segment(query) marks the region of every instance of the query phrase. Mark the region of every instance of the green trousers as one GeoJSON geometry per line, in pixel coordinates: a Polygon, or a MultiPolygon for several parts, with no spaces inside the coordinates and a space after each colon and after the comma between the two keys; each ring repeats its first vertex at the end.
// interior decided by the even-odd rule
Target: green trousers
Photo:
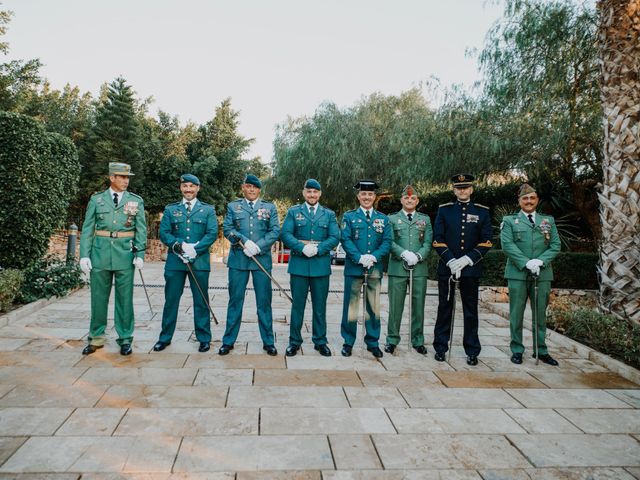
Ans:
{"type": "Polygon", "coordinates": [[[107,324],[107,312],[112,283],[115,277],[115,313],[114,318],[115,328],[118,335],[117,341],[119,345],[132,343],[135,320],[133,306],[133,282],[135,270],[133,266],[125,270],[105,270],[93,268],[90,273],[91,297],[91,316],[89,336],[89,344],[98,346],[106,344],[105,332],[107,324]]]}
{"type": "Polygon", "coordinates": [[[296,346],[300,346],[303,342],[301,331],[303,324],[305,307],[308,294],[310,292],[312,307],[312,341],[314,345],[327,345],[326,330],[326,305],[329,287],[329,275],[320,277],[313,277],[294,275],[290,275],[290,281],[293,303],[292,301],[289,345],[296,346]]]}
{"type": "MultiPolygon", "coordinates": [[[[510,348],[513,353],[523,353],[525,349],[522,338],[523,318],[528,298],[533,305],[534,289],[534,282],[532,279],[524,280],[516,280],[508,279],[510,314],[510,327],[511,337],[510,348]]],[[[548,353],[547,347],[545,342],[546,330],[546,308],[548,303],[551,286],[551,281],[538,281],[537,309],[538,335],[538,350],[540,355],[544,355],[548,353]]],[[[534,327],[532,323],[532,332],[534,332],[534,327]]]]}
{"type": "MultiPolygon", "coordinates": [[[[409,282],[409,277],[397,276],[388,276],[389,314],[387,337],[386,343],[390,345],[398,345],[400,342],[400,329],[401,321],[405,305],[405,300],[409,282]]],[[[427,284],[427,277],[413,277],[413,290],[409,300],[412,302],[412,309],[410,322],[411,336],[411,343],[414,348],[424,344],[424,316],[425,300],[427,284]]]]}

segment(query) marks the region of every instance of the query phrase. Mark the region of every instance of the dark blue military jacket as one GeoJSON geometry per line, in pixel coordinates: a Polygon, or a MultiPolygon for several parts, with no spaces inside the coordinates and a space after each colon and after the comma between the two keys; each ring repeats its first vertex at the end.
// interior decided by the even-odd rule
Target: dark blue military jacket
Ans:
{"type": "Polygon", "coordinates": [[[215,207],[197,200],[189,214],[181,201],[166,206],[164,212],[159,229],[160,240],[169,247],[169,251],[165,267],[168,270],[187,270],[187,266],[182,261],[173,251],[172,246],[176,243],[198,243],[195,248],[198,257],[191,263],[194,270],[210,271],[210,258],[209,249],[218,237],[218,224],[215,212],[215,207]]]}
{"type": "Polygon", "coordinates": [[[358,262],[361,255],[368,254],[374,255],[377,261],[373,268],[382,274],[383,270],[382,258],[389,254],[392,245],[393,233],[389,217],[373,209],[371,218],[368,222],[361,208],[345,212],[343,219],[341,239],[346,255],[344,276],[364,276],[364,268],[358,262]]]}
{"type": "Polygon", "coordinates": [[[475,264],[462,269],[461,277],[480,277],[482,273],[482,258],[492,246],[492,230],[489,211],[489,207],[471,202],[464,203],[456,201],[440,205],[434,225],[433,246],[440,257],[438,272],[438,276],[451,276],[451,271],[446,265],[448,261],[468,255],[475,264]]]}

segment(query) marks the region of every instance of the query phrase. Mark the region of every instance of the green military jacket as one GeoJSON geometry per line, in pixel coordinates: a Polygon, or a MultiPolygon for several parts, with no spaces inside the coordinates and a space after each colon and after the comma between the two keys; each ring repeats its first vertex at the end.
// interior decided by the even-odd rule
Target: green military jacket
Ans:
{"type": "Polygon", "coordinates": [[[501,224],[501,232],[500,237],[503,250],[507,256],[504,278],[518,280],[526,280],[529,273],[525,266],[530,259],[538,259],[544,262],[540,270],[539,281],[553,281],[553,271],[551,262],[560,251],[561,243],[553,217],[536,213],[535,220],[535,227],[521,211],[516,214],[505,216],[501,224]]]}
{"type": "Polygon", "coordinates": [[[137,249],[136,257],[143,258],[146,245],[147,228],[144,211],[143,198],[126,190],[116,209],[108,190],[93,195],[89,201],[82,229],[80,241],[80,258],[89,257],[94,268],[108,270],[122,270],[133,268],[132,264],[134,256],[132,245],[137,249]],[[134,232],[134,237],[117,237],[117,232],[134,232]],[[96,231],[108,232],[113,236],[96,236],[96,231]]]}
{"type": "Polygon", "coordinates": [[[391,276],[409,276],[409,272],[404,267],[401,255],[404,250],[408,250],[419,255],[422,259],[419,263],[414,266],[413,275],[419,277],[426,277],[428,272],[426,259],[431,248],[433,232],[429,216],[414,211],[411,223],[402,210],[389,216],[390,223],[393,230],[393,239],[387,273],[391,276]]]}

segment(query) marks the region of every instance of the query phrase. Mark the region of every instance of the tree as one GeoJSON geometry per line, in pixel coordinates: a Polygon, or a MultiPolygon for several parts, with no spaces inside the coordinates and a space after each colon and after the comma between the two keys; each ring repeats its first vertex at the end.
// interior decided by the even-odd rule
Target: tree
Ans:
{"type": "Polygon", "coordinates": [[[602,191],[599,195],[601,204],[600,215],[603,227],[600,254],[600,308],[620,319],[628,319],[640,324],[640,124],[640,33],[640,3],[636,0],[599,0],[598,7],[600,16],[599,45],[601,96],[603,105],[604,151],[602,191]]]}
{"type": "Polygon", "coordinates": [[[597,22],[595,11],[590,5],[569,1],[507,0],[504,16],[489,33],[486,45],[480,56],[481,67],[485,74],[483,96],[478,112],[492,120],[493,131],[489,138],[495,145],[496,154],[491,164],[503,169],[513,167],[525,172],[531,178],[555,179],[561,181],[571,194],[572,203],[589,224],[595,238],[599,238],[600,229],[595,188],[602,175],[602,162],[600,118],[602,113],[599,96],[597,55],[595,43],[597,22]]]}

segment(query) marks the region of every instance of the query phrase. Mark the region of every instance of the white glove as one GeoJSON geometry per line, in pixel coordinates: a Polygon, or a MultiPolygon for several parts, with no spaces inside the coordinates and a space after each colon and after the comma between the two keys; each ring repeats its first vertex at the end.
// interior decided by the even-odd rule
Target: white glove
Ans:
{"type": "Polygon", "coordinates": [[[302,252],[305,256],[310,258],[311,257],[315,256],[318,252],[318,248],[316,244],[307,244],[303,246],[302,252]]]}
{"type": "Polygon", "coordinates": [[[252,254],[246,256],[254,256],[260,254],[261,250],[259,246],[254,242],[251,240],[246,240],[248,241],[244,242],[245,248],[247,250],[252,254]]]}
{"type": "Polygon", "coordinates": [[[191,259],[192,259],[196,258],[197,254],[195,250],[195,245],[197,244],[193,244],[184,242],[182,244],[182,249],[185,256],[191,259]]]}
{"type": "Polygon", "coordinates": [[[138,257],[134,257],[133,262],[132,262],[136,269],[138,270],[142,270],[144,265],[144,261],[143,259],[138,257]]]}
{"type": "Polygon", "coordinates": [[[177,257],[180,258],[181,261],[185,264],[189,263],[189,259],[186,256],[180,255],[177,257]]]}
{"type": "Polygon", "coordinates": [[[250,258],[254,256],[253,250],[252,250],[247,247],[246,246],[243,250],[243,252],[246,256],[250,258]]]}
{"type": "Polygon", "coordinates": [[[448,262],[447,261],[447,265],[450,269],[453,275],[457,278],[459,278],[460,274],[460,273],[464,267],[462,263],[466,263],[466,261],[463,261],[461,257],[460,259],[453,259],[448,262]]]}
{"type": "Polygon", "coordinates": [[[468,266],[472,266],[473,265],[473,261],[472,260],[469,256],[465,255],[459,259],[459,261],[462,266],[462,268],[464,268],[468,266]]]}
{"type": "Polygon", "coordinates": [[[365,269],[368,269],[372,267],[375,262],[375,257],[373,257],[374,256],[367,254],[365,254],[360,256],[358,263],[362,265],[365,269]],[[372,256],[374,260],[372,262],[371,258],[372,256]]]}
{"type": "Polygon", "coordinates": [[[80,259],[79,265],[81,270],[87,277],[92,269],[92,264],[90,258],[86,257],[80,259]]]}
{"type": "Polygon", "coordinates": [[[410,251],[406,250],[402,252],[401,257],[407,264],[408,266],[412,266],[416,265],[419,261],[419,259],[417,255],[410,251]]]}
{"type": "Polygon", "coordinates": [[[365,268],[370,268],[374,266],[374,265],[377,261],[376,257],[370,254],[366,254],[365,257],[367,258],[368,266],[365,268]]]}
{"type": "Polygon", "coordinates": [[[541,260],[537,259],[532,259],[527,262],[525,266],[532,274],[537,276],[540,272],[540,268],[542,267],[543,263],[541,260]]]}

